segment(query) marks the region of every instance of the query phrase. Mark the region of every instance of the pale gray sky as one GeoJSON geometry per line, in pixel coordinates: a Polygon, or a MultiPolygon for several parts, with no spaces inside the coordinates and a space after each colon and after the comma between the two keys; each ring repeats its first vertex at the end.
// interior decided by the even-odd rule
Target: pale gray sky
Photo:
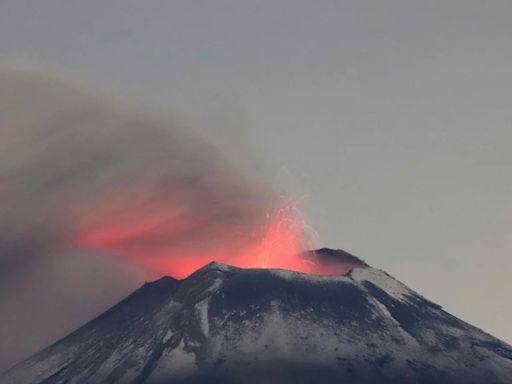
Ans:
{"type": "Polygon", "coordinates": [[[456,315],[507,341],[512,343],[512,308],[509,297],[512,287],[512,107],[512,1],[410,1],[203,0],[86,0],[1,0],[0,5],[0,62],[39,65],[89,80],[93,85],[116,90],[185,117],[191,125],[251,149],[254,159],[265,159],[265,174],[276,179],[296,196],[303,196],[304,212],[318,234],[318,245],[342,248],[385,270],[456,315]]]}

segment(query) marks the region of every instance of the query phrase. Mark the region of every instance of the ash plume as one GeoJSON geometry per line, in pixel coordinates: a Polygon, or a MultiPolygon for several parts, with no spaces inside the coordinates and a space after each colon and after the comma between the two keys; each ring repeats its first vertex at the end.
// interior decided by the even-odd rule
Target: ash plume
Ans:
{"type": "Polygon", "coordinates": [[[185,126],[150,114],[57,78],[46,75],[8,72],[0,75],[0,208],[0,263],[11,271],[21,265],[20,259],[40,258],[59,250],[79,247],[98,248],[120,254],[143,264],[149,270],[177,275],[182,273],[173,263],[178,256],[182,265],[192,264],[200,266],[216,255],[229,262],[228,247],[232,252],[242,248],[256,233],[270,208],[271,192],[236,172],[218,151],[185,126]]]}

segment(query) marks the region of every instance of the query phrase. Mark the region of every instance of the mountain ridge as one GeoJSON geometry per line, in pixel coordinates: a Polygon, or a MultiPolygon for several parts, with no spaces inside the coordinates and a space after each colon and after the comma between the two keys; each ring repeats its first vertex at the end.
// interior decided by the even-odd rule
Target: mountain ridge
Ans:
{"type": "Polygon", "coordinates": [[[385,272],[368,266],[351,268],[346,275],[322,276],[284,270],[262,269],[242,269],[213,261],[181,280],[166,277],[147,283],[123,300],[79,329],[8,371],[0,379],[0,383],[46,383],[207,383],[269,382],[330,383],[346,380],[359,384],[415,383],[494,384],[510,383],[512,375],[512,347],[444,311],[442,307],[426,299],[385,272]]]}

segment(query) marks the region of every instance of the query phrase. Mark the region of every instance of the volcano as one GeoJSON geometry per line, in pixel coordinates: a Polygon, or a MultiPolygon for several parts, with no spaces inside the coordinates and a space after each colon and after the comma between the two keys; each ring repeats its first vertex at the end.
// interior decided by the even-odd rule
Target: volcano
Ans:
{"type": "Polygon", "coordinates": [[[512,347],[477,328],[447,313],[438,305],[426,299],[386,273],[370,266],[346,252],[324,249],[316,252],[321,263],[345,263],[351,267],[346,274],[324,276],[274,269],[242,269],[214,262],[207,265],[182,280],[167,277],[148,283],[98,317],[64,338],[6,372],[0,379],[4,384],[99,383],[301,383],[404,384],[452,383],[461,384],[503,384],[512,382],[512,347]]]}

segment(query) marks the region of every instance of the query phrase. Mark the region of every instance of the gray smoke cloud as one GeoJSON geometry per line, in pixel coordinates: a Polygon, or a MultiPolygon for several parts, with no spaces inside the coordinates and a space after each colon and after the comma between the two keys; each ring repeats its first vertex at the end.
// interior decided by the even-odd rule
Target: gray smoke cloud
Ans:
{"type": "Polygon", "coordinates": [[[145,276],[169,273],[181,277],[214,256],[229,262],[228,248],[235,250],[249,242],[263,221],[272,201],[272,192],[237,172],[216,149],[185,125],[148,113],[133,105],[46,74],[11,72],[0,73],[0,289],[0,307],[7,312],[0,326],[0,337],[3,341],[0,350],[1,369],[75,327],[131,290],[145,276]],[[115,254],[121,258],[108,258],[105,254],[115,254]]]}

